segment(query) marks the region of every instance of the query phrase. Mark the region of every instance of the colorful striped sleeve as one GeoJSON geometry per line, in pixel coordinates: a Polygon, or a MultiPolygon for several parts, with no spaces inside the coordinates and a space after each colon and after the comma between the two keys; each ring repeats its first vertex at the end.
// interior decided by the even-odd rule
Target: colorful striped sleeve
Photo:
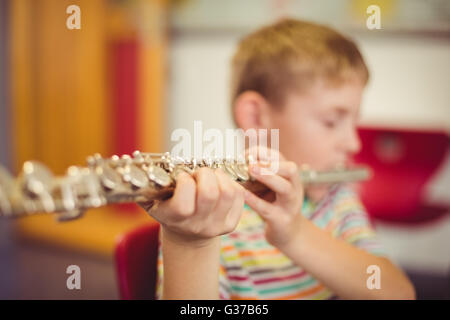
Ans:
{"type": "Polygon", "coordinates": [[[342,186],[340,191],[338,192],[336,200],[334,204],[335,218],[333,230],[335,237],[339,238],[353,245],[378,256],[387,256],[382,244],[377,236],[373,227],[372,226],[366,210],[355,191],[347,186],[342,186]]]}
{"type": "Polygon", "coordinates": [[[220,263],[219,276],[219,299],[224,300],[230,300],[231,298],[231,290],[230,285],[228,281],[227,275],[225,267],[221,264],[220,263]]]}
{"type": "Polygon", "coordinates": [[[157,274],[156,289],[155,298],[156,300],[160,300],[162,297],[162,291],[163,271],[163,263],[161,246],[161,242],[159,242],[158,256],[157,263],[157,274]]]}

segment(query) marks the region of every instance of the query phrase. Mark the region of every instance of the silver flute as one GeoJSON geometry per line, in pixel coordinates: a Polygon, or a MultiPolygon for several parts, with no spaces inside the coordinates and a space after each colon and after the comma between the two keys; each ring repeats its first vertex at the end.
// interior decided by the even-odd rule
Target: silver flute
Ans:
{"type": "MultiPolygon", "coordinates": [[[[70,166],[64,176],[54,176],[47,167],[37,161],[28,161],[23,164],[23,168],[17,178],[13,178],[4,168],[0,166],[0,216],[7,217],[18,217],[41,213],[58,213],[57,221],[66,221],[81,217],[86,210],[116,203],[147,202],[169,199],[172,195],[176,184],[177,175],[182,171],[192,174],[199,168],[204,167],[223,170],[235,181],[256,194],[261,195],[270,190],[264,185],[253,179],[248,172],[248,165],[252,162],[248,159],[241,161],[226,159],[205,159],[199,160],[173,157],[168,153],[144,153],[136,150],[133,155],[113,156],[109,158],[104,158],[97,154],[87,158],[87,167],[70,166]]],[[[368,167],[340,168],[327,171],[316,171],[302,166],[299,171],[302,185],[329,184],[366,180],[372,175],[368,167]]]]}

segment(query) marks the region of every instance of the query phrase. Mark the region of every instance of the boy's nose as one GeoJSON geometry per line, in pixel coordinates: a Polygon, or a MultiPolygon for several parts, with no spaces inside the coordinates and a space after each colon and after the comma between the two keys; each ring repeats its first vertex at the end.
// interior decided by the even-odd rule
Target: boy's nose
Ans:
{"type": "Polygon", "coordinates": [[[351,128],[353,129],[348,130],[348,134],[346,138],[346,150],[349,155],[353,155],[357,153],[361,150],[361,140],[360,140],[358,132],[356,128],[351,128]]]}

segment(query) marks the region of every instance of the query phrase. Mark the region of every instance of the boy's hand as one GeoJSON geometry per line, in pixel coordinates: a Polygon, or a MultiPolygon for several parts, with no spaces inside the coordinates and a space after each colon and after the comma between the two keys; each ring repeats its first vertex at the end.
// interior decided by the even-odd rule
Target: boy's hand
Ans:
{"type": "Polygon", "coordinates": [[[261,198],[247,190],[245,192],[245,202],[264,219],[266,223],[266,238],[268,242],[282,250],[288,246],[299,232],[301,224],[305,219],[301,213],[301,209],[303,204],[304,191],[301,182],[297,165],[293,162],[287,161],[278,152],[279,158],[278,169],[275,173],[267,174],[267,162],[258,162],[250,166],[250,173],[254,179],[262,183],[273,191],[261,198]]]}
{"type": "Polygon", "coordinates": [[[173,196],[169,199],[151,207],[146,203],[138,204],[143,208],[162,225],[163,236],[171,241],[184,245],[203,246],[209,244],[216,237],[233,231],[239,222],[244,204],[244,190],[242,186],[231,180],[229,176],[220,169],[201,168],[191,176],[184,172],[180,173],[177,178],[177,183],[173,196]]]}

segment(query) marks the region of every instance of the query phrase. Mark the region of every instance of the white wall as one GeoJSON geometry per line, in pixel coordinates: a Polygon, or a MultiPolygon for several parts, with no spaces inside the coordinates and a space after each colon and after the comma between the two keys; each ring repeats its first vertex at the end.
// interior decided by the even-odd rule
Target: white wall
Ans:
{"type": "Polygon", "coordinates": [[[169,103],[170,115],[168,124],[171,131],[176,128],[185,128],[192,130],[194,120],[202,120],[206,127],[224,129],[232,126],[228,95],[229,63],[237,38],[236,36],[222,35],[215,38],[200,36],[180,36],[175,38],[171,45],[170,62],[169,103]]]}
{"type": "Polygon", "coordinates": [[[407,127],[445,129],[450,132],[450,40],[442,38],[407,37],[398,35],[383,37],[357,37],[358,42],[369,66],[372,78],[367,89],[362,108],[362,123],[384,125],[398,127],[405,126],[407,127]]]}
{"type": "MultiPolygon", "coordinates": [[[[398,127],[413,127],[443,129],[450,131],[450,41],[442,38],[407,37],[390,35],[382,38],[377,36],[356,37],[371,72],[371,79],[363,101],[361,122],[365,124],[384,125],[398,127]]],[[[177,127],[191,128],[194,120],[203,120],[206,126],[221,128],[231,127],[231,122],[228,96],[229,62],[239,36],[232,33],[214,33],[210,36],[203,34],[181,34],[173,40],[170,61],[171,74],[169,88],[169,106],[170,110],[169,125],[170,131],[177,127]]]]}

